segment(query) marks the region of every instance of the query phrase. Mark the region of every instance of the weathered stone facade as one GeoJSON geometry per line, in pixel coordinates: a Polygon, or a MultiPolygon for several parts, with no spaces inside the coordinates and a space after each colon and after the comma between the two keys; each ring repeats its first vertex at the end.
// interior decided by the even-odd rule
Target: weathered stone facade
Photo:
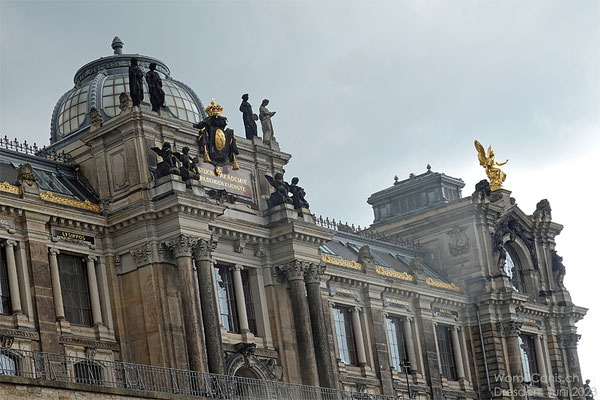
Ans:
{"type": "MultiPolygon", "coordinates": [[[[272,190],[265,176],[280,174],[291,156],[281,151],[277,143],[237,137],[239,172],[226,165],[217,176],[209,163],[199,162],[200,178],[183,181],[179,175],[155,176],[160,157],[152,150],[167,142],[177,149],[189,146],[191,157],[199,155],[197,129],[167,109],[153,113],[146,102],[137,107],[124,107],[118,116],[101,111],[103,122],[54,140],[44,157],[4,147],[0,153],[0,217],[1,267],[7,270],[8,295],[0,320],[0,334],[10,338],[12,351],[34,350],[100,360],[111,360],[396,396],[413,395],[420,399],[497,398],[524,398],[522,377],[534,372],[545,379],[526,388],[533,397],[552,399],[581,383],[575,324],[587,311],[574,305],[562,283],[563,267],[555,250],[555,238],[563,227],[553,221],[546,201],[531,216],[520,210],[508,190],[478,191],[461,199],[462,181],[430,171],[371,196],[376,222],[366,230],[318,219],[308,211],[286,203],[269,208],[267,201],[272,190]],[[90,303],[82,308],[69,296],[77,291],[66,283],[66,260],[76,264],[90,303]],[[38,182],[18,183],[16,167],[31,163],[38,182]],[[554,382],[550,376],[577,376],[578,382],[554,382]],[[52,149],[66,153],[58,161],[47,156],[52,149]],[[90,322],[73,323],[75,309],[90,322]]],[[[93,398],[100,394],[67,388],[32,386],[26,382],[0,382],[0,395],[57,398],[93,398]]]]}

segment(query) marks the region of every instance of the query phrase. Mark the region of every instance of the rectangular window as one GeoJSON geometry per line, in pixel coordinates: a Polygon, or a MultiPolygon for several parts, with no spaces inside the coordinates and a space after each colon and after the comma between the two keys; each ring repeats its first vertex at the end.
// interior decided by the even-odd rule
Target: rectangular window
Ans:
{"type": "Polygon", "coordinates": [[[530,335],[525,334],[521,334],[519,337],[520,350],[523,369],[523,378],[525,382],[530,382],[534,385],[539,386],[539,379],[536,379],[534,383],[531,378],[535,377],[539,372],[537,362],[537,358],[535,350],[535,346],[534,337],[530,335]]]}
{"type": "Polygon", "coordinates": [[[386,317],[386,323],[389,341],[389,345],[392,362],[393,367],[398,371],[403,371],[401,366],[407,358],[407,354],[403,331],[403,321],[397,317],[386,317]]]}
{"type": "Polygon", "coordinates": [[[2,247],[4,248],[0,248],[0,314],[12,314],[11,305],[9,289],[8,272],[7,267],[6,252],[5,251],[6,247],[2,247]]]}
{"type": "Polygon", "coordinates": [[[455,363],[454,350],[452,346],[451,333],[451,327],[444,325],[437,325],[436,328],[437,341],[438,345],[443,377],[449,380],[455,380],[457,379],[455,363]]]}
{"type": "Polygon", "coordinates": [[[333,316],[335,327],[336,339],[338,344],[340,360],[346,364],[353,365],[357,364],[356,350],[352,325],[352,311],[347,307],[335,306],[333,309],[333,316]]]}
{"type": "Polygon", "coordinates": [[[239,327],[233,282],[232,270],[227,266],[216,266],[216,275],[218,295],[221,317],[221,323],[226,330],[230,332],[239,332],[239,327]]]}
{"type": "Polygon", "coordinates": [[[80,325],[91,326],[91,312],[88,281],[85,263],[81,257],[74,256],[63,254],[59,254],[58,259],[62,295],[65,314],[65,318],[72,324],[80,325]]]}
{"type": "Polygon", "coordinates": [[[241,271],[242,283],[244,294],[249,329],[253,334],[257,335],[255,312],[252,297],[252,293],[250,283],[250,277],[249,270],[245,269],[241,271]]]}

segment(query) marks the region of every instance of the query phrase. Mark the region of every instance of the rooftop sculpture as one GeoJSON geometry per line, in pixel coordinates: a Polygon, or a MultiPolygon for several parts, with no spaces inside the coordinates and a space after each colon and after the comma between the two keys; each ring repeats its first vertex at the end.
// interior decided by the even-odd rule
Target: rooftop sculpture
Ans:
{"type": "Polygon", "coordinates": [[[506,174],[497,167],[504,165],[509,161],[507,159],[504,163],[499,163],[495,161],[495,155],[490,145],[488,148],[487,155],[483,146],[475,139],[474,145],[478,152],[478,157],[481,165],[485,170],[490,182],[490,187],[492,191],[496,190],[501,189],[502,185],[506,178],[506,174]]]}

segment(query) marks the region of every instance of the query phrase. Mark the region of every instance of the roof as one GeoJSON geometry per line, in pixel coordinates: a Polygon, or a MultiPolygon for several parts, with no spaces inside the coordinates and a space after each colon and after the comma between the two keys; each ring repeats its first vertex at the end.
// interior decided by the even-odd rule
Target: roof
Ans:
{"type": "MultiPolygon", "coordinates": [[[[88,200],[92,203],[98,203],[98,197],[89,186],[82,179],[77,165],[71,163],[55,160],[64,160],[68,159],[60,154],[37,152],[41,155],[29,154],[5,148],[0,148],[0,182],[7,182],[10,184],[17,184],[18,172],[20,166],[26,163],[31,165],[41,192],[50,192],[65,197],[83,201],[88,200]]],[[[0,141],[1,146],[8,147],[9,143],[0,141]]]]}

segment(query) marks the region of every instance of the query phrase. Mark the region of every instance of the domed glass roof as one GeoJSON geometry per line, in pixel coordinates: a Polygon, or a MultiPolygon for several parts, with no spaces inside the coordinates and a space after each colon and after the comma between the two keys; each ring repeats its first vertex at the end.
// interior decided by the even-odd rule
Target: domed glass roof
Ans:
{"type": "MultiPolygon", "coordinates": [[[[191,88],[184,84],[171,78],[169,69],[164,63],[151,57],[134,54],[122,54],[122,48],[123,44],[119,38],[115,37],[112,44],[114,55],[98,59],[85,65],[78,70],[74,78],[75,86],[60,98],[54,109],[51,125],[51,145],[69,137],[73,137],[89,130],[90,125],[89,114],[90,109],[94,107],[100,111],[105,121],[119,114],[120,94],[129,91],[128,68],[132,57],[137,57],[138,64],[144,73],[148,71],[150,63],[157,63],[156,70],[161,76],[165,93],[165,104],[170,114],[174,117],[189,123],[197,123],[206,116],[204,107],[198,97],[191,88]]],[[[144,82],[144,98],[142,105],[150,106],[150,98],[146,82],[144,82]]]]}

